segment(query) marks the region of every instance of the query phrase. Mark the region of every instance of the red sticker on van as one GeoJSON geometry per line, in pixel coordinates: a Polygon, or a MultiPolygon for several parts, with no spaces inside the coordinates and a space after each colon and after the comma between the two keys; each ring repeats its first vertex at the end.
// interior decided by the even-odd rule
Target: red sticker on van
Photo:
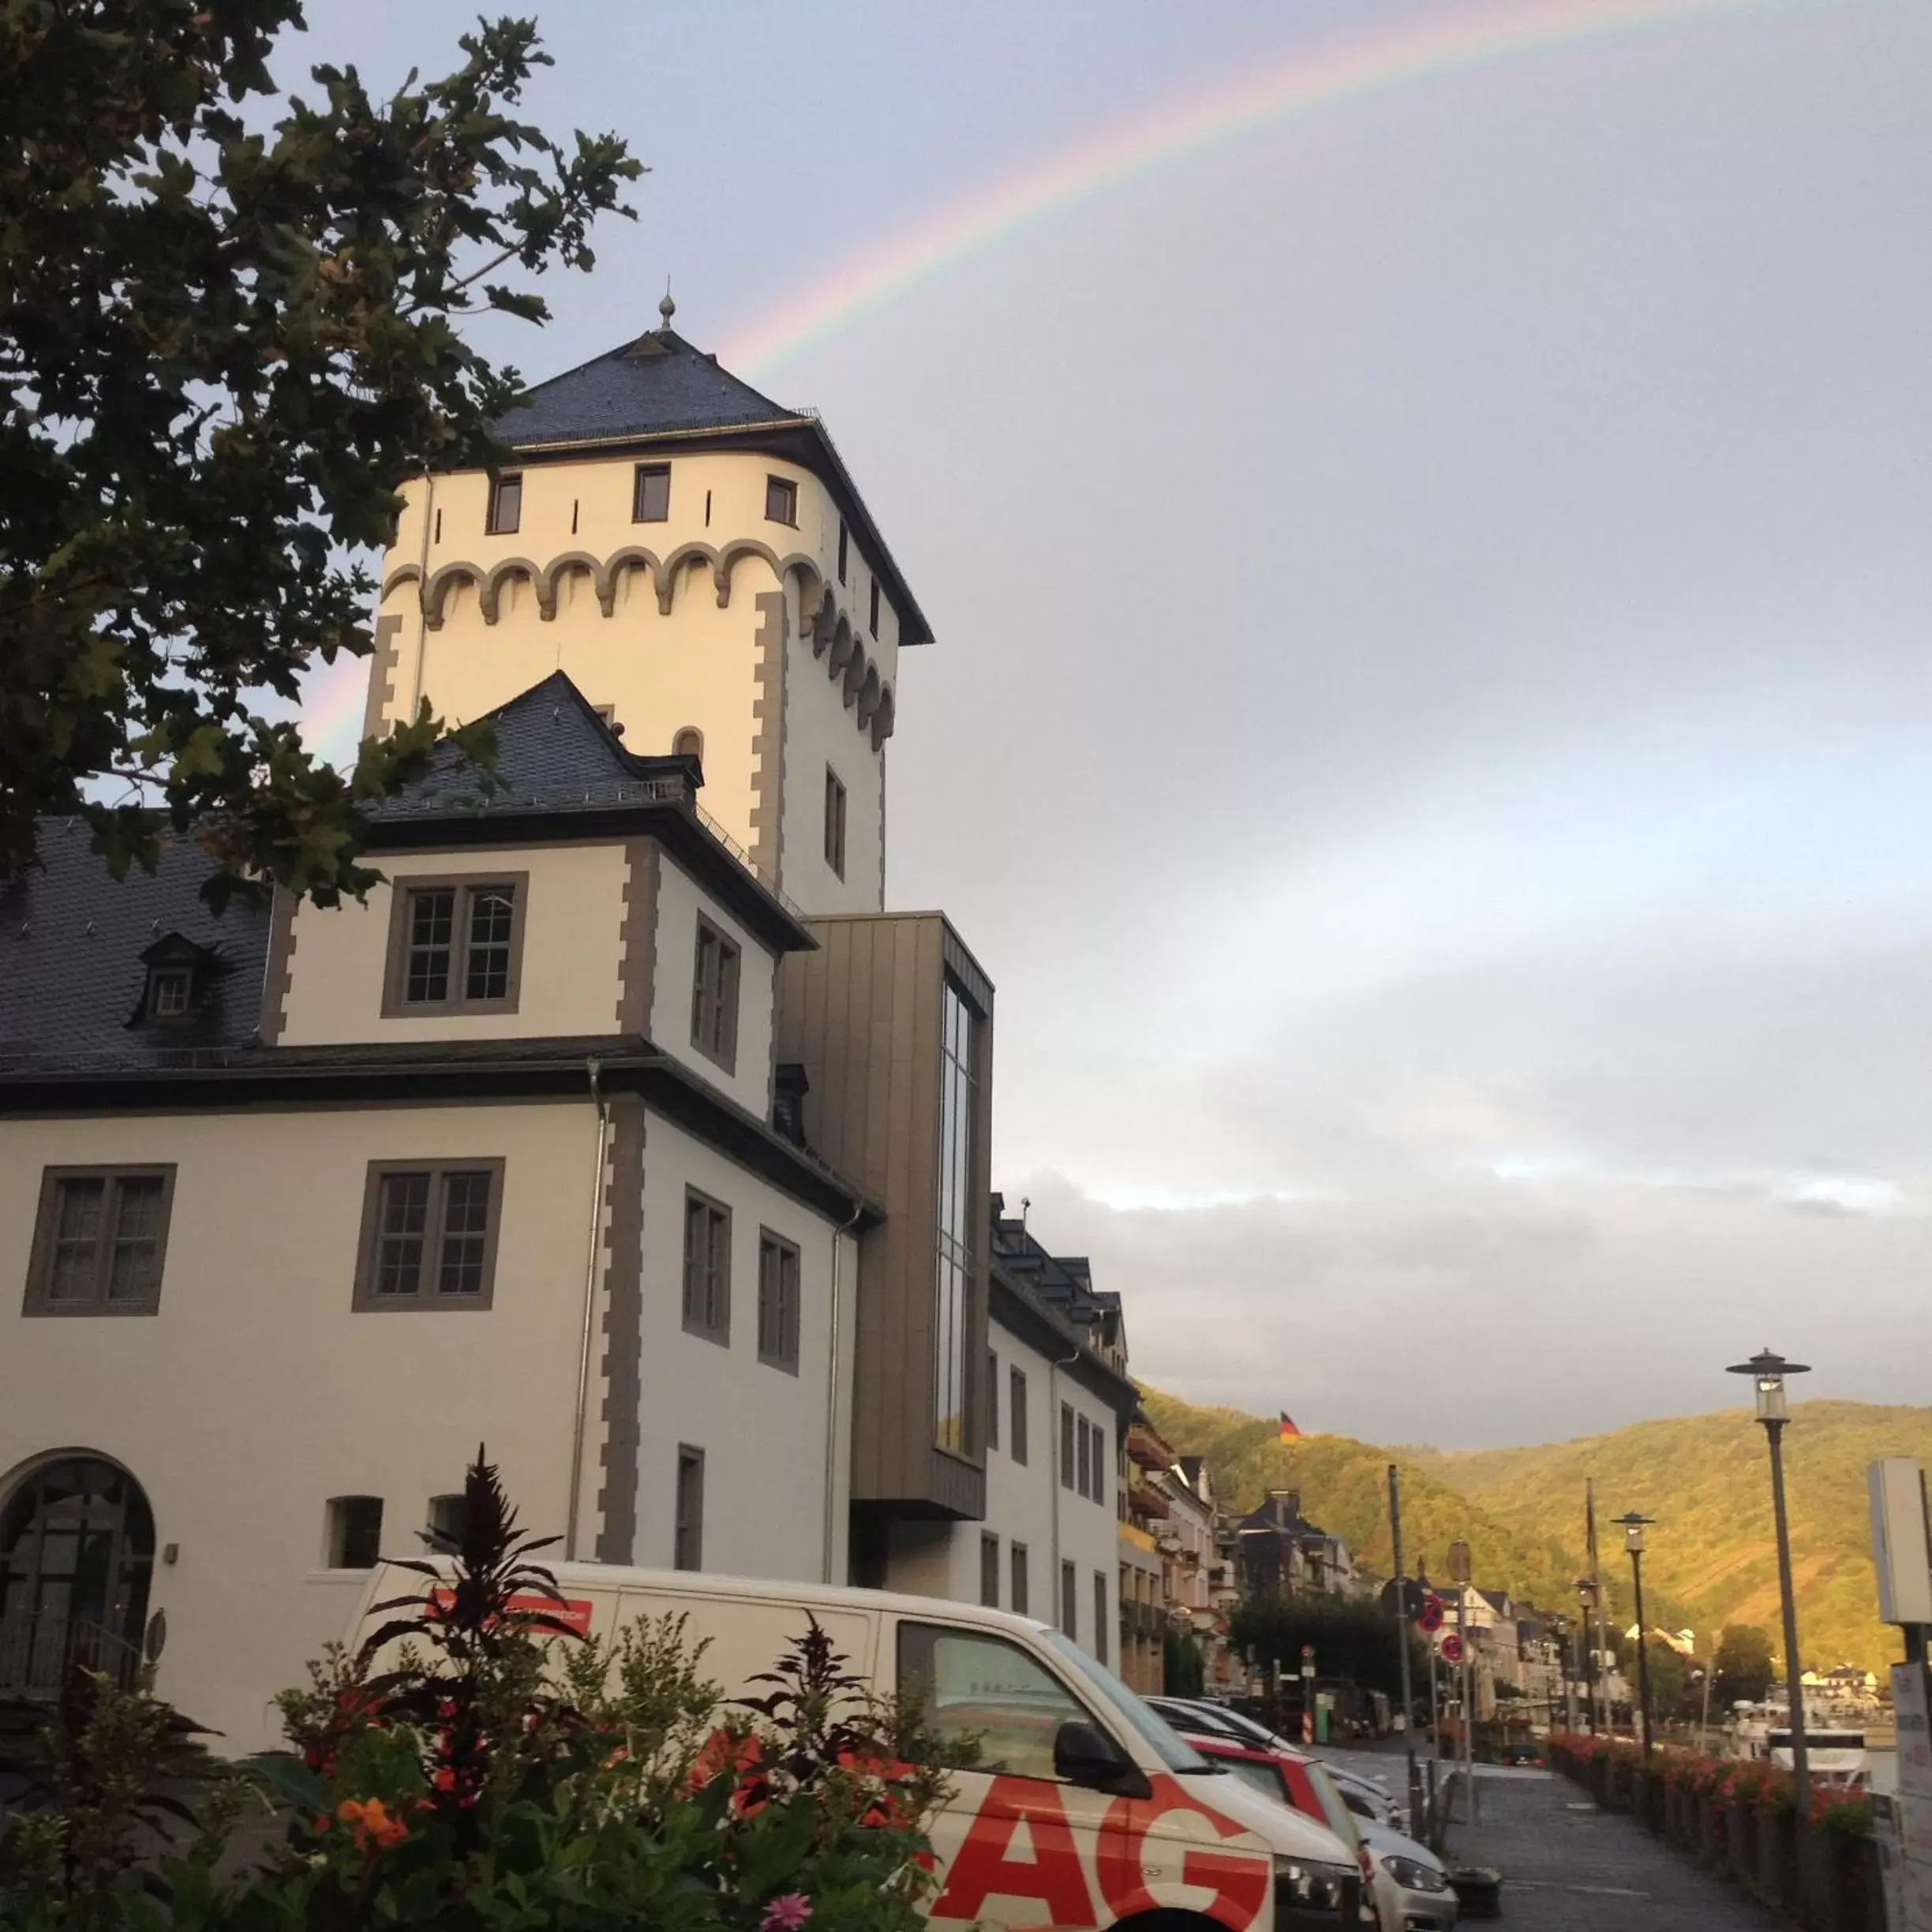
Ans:
{"type": "MultiPolygon", "coordinates": [[[[1163,1817],[1181,1811],[1204,1818],[1220,1838],[1243,1836],[1246,1829],[1192,1796],[1174,1777],[1158,1773],[1151,1778],[1151,1798],[1122,1797],[1112,1806],[1101,1829],[1096,1869],[1102,1896],[1116,1919],[1162,1909],[1174,1901],[1157,1898],[1149,1887],[1144,1866],[1144,1842],[1150,1828],[1163,1817]]],[[[1199,1910],[1233,1932],[1243,1932],[1256,1921],[1267,1901],[1271,1873],[1270,1861],[1251,1855],[1189,1848],[1183,1852],[1178,1874],[1181,1885],[1210,1891],[1213,1897],[1199,1910]]]]}
{"type": "Polygon", "coordinates": [[[997,1775],[953,1862],[943,1889],[930,1909],[930,1916],[969,1920],[981,1917],[988,1896],[1034,1899],[1045,1906],[1046,1923],[1057,1928],[1091,1928],[1095,1923],[1090,1888],[1068,1822],[1058,1786],[1035,1779],[997,1775]],[[1009,1858],[1009,1851],[1022,1822],[1027,1828],[1034,1856],[1030,1861],[1009,1858]]]}
{"type": "MultiPolygon", "coordinates": [[[[590,1633],[593,1608],[591,1600],[552,1600],[537,1593],[518,1594],[509,1598],[507,1608],[516,1613],[547,1615],[565,1624],[578,1636],[587,1636],[590,1633]]],[[[437,1588],[430,1593],[431,1601],[437,1608],[446,1608],[454,1602],[454,1592],[447,1588],[437,1588]]]]}

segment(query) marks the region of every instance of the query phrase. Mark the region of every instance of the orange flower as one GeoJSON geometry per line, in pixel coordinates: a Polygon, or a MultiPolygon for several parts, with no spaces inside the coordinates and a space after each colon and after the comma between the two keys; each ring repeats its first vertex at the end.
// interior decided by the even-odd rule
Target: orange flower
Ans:
{"type": "Polygon", "coordinates": [[[408,1835],[408,1825],[403,1819],[390,1815],[381,1798],[373,1798],[365,1801],[344,1799],[338,1807],[336,1815],[340,1821],[353,1826],[357,1848],[363,1852],[392,1847],[408,1835]]]}
{"type": "Polygon", "coordinates": [[[721,1775],[730,1775],[735,1780],[743,1774],[755,1771],[762,1763],[762,1748],[754,1734],[734,1738],[729,1732],[720,1728],[709,1736],[695,1759],[687,1777],[687,1791],[694,1795],[721,1775]]]}

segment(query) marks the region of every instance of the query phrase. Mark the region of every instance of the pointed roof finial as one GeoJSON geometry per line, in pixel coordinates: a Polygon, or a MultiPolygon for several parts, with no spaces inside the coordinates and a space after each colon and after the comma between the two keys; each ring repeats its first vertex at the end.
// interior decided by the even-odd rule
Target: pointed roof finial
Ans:
{"type": "Polygon", "coordinates": [[[672,317],[676,309],[670,291],[670,278],[667,276],[665,294],[658,305],[661,319],[661,332],[668,332],[670,328],[672,317]]]}

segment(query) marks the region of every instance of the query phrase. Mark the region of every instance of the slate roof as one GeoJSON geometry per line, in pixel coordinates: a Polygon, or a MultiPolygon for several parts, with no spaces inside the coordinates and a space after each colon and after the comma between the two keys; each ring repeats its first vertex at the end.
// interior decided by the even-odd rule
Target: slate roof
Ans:
{"type": "Polygon", "coordinates": [[[199,897],[213,864],[193,838],[167,836],[153,876],[136,869],[117,883],[92,849],[90,831],[80,820],[47,820],[39,828],[43,869],[31,869],[0,897],[0,1058],[21,1054],[106,1057],[131,1065],[164,1065],[182,1058],[185,1051],[245,1043],[256,1028],[268,946],[268,908],[234,899],[217,919],[199,897]],[[222,968],[206,975],[206,995],[185,1023],[164,1026],[130,1023],[140,1005],[148,972],[141,955],[171,933],[216,953],[222,968]]]}
{"type": "MultiPolygon", "coordinates": [[[[39,829],[43,865],[0,893],[0,1066],[25,1058],[104,1060],[133,1068],[178,1066],[209,1051],[254,1043],[268,945],[269,908],[235,897],[217,919],[199,897],[214,864],[192,837],[166,837],[155,875],[134,870],[117,883],[92,850],[90,833],[80,820],[44,820],[39,829]],[[205,990],[186,1022],[163,1025],[136,1020],[148,977],[143,956],[172,934],[215,953],[214,969],[200,975],[205,990]]],[[[498,764],[486,775],[453,744],[438,748],[425,778],[369,811],[372,847],[406,845],[436,828],[432,843],[443,841],[453,822],[488,840],[536,820],[575,816],[588,822],[650,807],[668,807],[651,821],[751,925],[774,944],[807,948],[813,942],[787,908],[696,814],[697,759],[629,754],[566,675],[557,672],[489,715],[497,739],[498,764]]]]}
{"type": "Polygon", "coordinates": [[[480,811],[568,810],[582,804],[656,799],[690,803],[702,777],[698,760],[691,757],[630,754],[566,673],[558,670],[485,716],[496,738],[496,764],[486,772],[453,743],[438,747],[425,777],[369,810],[371,820],[388,826],[480,811]]]}
{"type": "Polygon", "coordinates": [[[779,424],[797,425],[810,419],[773,401],[720,366],[713,356],[699,350],[672,330],[652,331],[536,386],[493,425],[496,435],[515,447],[779,424]]]}

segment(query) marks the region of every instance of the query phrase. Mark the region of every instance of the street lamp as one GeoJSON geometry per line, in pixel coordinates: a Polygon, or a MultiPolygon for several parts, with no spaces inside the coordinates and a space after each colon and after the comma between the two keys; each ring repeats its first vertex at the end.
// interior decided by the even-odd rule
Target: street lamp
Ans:
{"type": "Polygon", "coordinates": [[[1641,1565],[1644,1548],[1644,1529],[1655,1521],[1634,1511],[1613,1520],[1625,1530],[1627,1551],[1632,1562],[1637,1630],[1637,1644],[1642,1750],[1646,1761],[1653,1750],[1651,1698],[1648,1668],[1641,1565]]]}
{"type": "Polygon", "coordinates": [[[1808,1759],[1781,1451],[1781,1434],[1789,1417],[1784,1384],[1787,1376],[1809,1372],[1808,1365],[1787,1361],[1767,1348],[1744,1363],[1730,1365],[1726,1372],[1753,1378],[1757,1419],[1764,1425],[1769,1443],[1783,1618],[1792,1768],[1800,1818],[1808,1815],[1810,1793],[1808,1759]]]}
{"type": "Polygon", "coordinates": [[[1578,1659],[1590,1735],[1595,1735],[1598,1730],[1596,1653],[1600,1646],[1600,1634],[1593,1624],[1593,1614],[1596,1610],[1597,1584],[1589,1577],[1578,1578],[1574,1586],[1581,1600],[1578,1639],[1578,1659]]]}

